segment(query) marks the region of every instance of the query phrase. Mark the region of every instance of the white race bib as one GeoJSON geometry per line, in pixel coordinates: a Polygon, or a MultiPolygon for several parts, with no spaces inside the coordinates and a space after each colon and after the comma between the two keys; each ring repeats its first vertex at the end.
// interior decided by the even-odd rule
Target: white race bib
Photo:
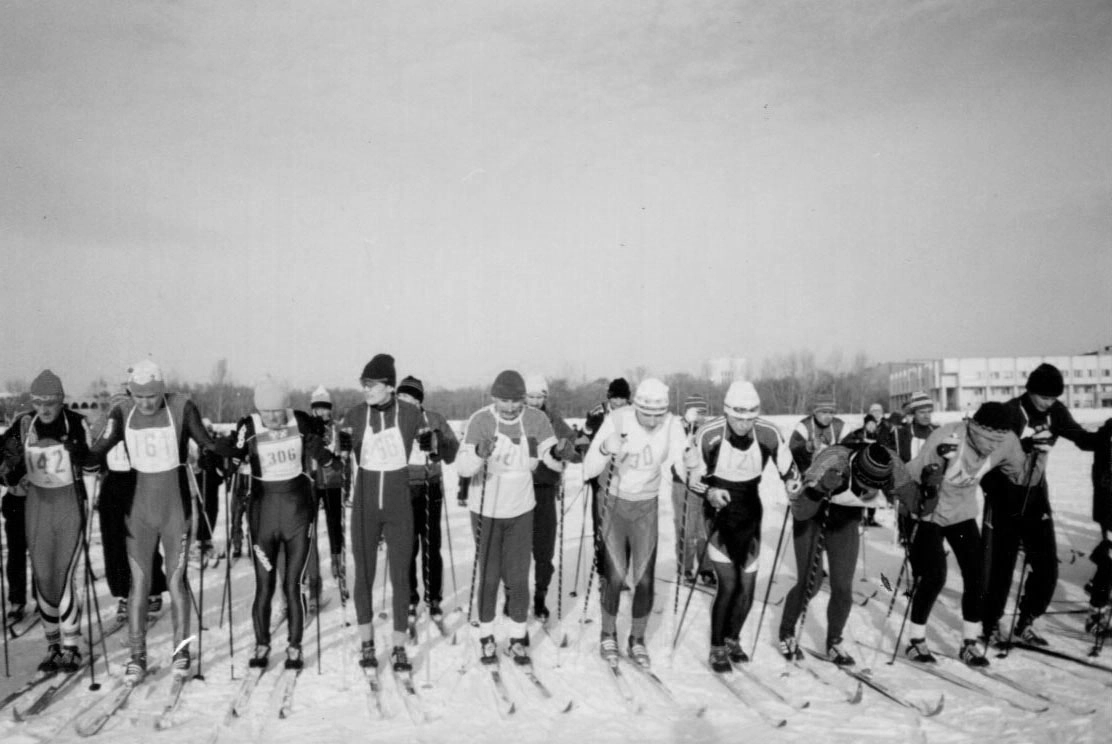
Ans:
{"type": "Polygon", "coordinates": [[[168,426],[155,428],[135,429],[130,426],[136,408],[130,412],[125,427],[125,435],[132,466],[137,471],[145,473],[157,473],[170,471],[180,466],[181,462],[178,447],[177,436],[170,410],[167,405],[166,411],[170,421],[168,426]]]}
{"type": "Polygon", "coordinates": [[[125,472],[131,470],[131,465],[125,442],[119,442],[106,454],[106,460],[109,470],[116,472],[125,472]]]}
{"type": "Polygon", "coordinates": [[[376,433],[371,429],[368,414],[368,424],[364,434],[359,463],[361,469],[372,471],[393,471],[407,468],[407,459],[403,440],[399,429],[395,426],[376,433]]]}
{"type": "Polygon", "coordinates": [[[260,480],[271,482],[288,481],[302,473],[302,439],[293,414],[289,412],[290,425],[279,429],[268,429],[263,426],[261,419],[257,414],[253,414],[255,429],[255,446],[260,465],[260,480]]]}
{"type": "Polygon", "coordinates": [[[713,475],[721,479],[732,482],[743,482],[750,481],[760,476],[763,470],[763,464],[759,445],[754,435],[752,445],[747,450],[739,450],[730,445],[728,439],[724,434],[720,447],[717,461],[713,475]]]}
{"type": "Polygon", "coordinates": [[[73,473],[69,454],[61,444],[42,446],[29,442],[25,447],[25,458],[28,480],[34,485],[41,488],[57,488],[74,484],[73,473]]]}

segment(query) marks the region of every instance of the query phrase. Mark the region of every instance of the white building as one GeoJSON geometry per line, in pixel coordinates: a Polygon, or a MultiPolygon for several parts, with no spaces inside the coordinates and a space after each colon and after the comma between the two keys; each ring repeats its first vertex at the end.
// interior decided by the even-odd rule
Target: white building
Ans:
{"type": "Polygon", "coordinates": [[[1053,364],[1062,372],[1065,388],[1060,400],[1070,408],[1089,408],[1112,407],[1112,344],[1097,351],[1070,356],[1045,356],[950,358],[918,361],[892,365],[889,386],[892,409],[901,408],[915,391],[923,391],[932,397],[937,410],[972,411],[987,401],[1004,401],[1023,394],[1028,375],[1041,363],[1053,364]]]}
{"type": "Polygon", "coordinates": [[[748,379],[748,366],[746,358],[736,358],[725,357],[708,360],[704,365],[704,377],[715,384],[726,385],[736,380],[748,379]]]}

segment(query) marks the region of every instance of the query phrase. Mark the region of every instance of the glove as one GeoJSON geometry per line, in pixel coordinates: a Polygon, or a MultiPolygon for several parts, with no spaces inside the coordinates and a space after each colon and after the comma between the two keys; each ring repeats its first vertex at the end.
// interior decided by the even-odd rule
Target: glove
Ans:
{"type": "Polygon", "coordinates": [[[566,438],[560,438],[551,451],[552,457],[558,461],[565,461],[573,463],[577,461],[577,454],[574,443],[570,440],[566,438]]]}
{"type": "Polygon", "coordinates": [[[944,472],[940,464],[935,463],[927,466],[923,469],[920,480],[923,488],[928,489],[936,490],[941,486],[944,476],[944,472]]]}
{"type": "Polygon", "coordinates": [[[936,449],[936,453],[943,459],[948,460],[956,455],[958,448],[957,444],[950,442],[941,442],[936,449]]]}
{"type": "Polygon", "coordinates": [[[616,432],[610,434],[602,444],[599,451],[605,456],[613,456],[620,452],[624,440],[624,436],[616,432]]]}
{"type": "Polygon", "coordinates": [[[796,498],[802,490],[803,486],[801,479],[797,476],[792,475],[784,483],[785,488],[788,498],[796,498]]]}
{"type": "Polygon", "coordinates": [[[63,447],[69,454],[71,463],[75,465],[82,465],[88,457],[89,453],[89,448],[86,442],[82,438],[68,437],[62,441],[63,447]]]}
{"type": "Polygon", "coordinates": [[[495,448],[496,441],[496,437],[487,437],[476,442],[475,447],[476,456],[484,460],[488,458],[492,455],[495,448]]]}
{"type": "Polygon", "coordinates": [[[217,469],[220,465],[221,458],[213,452],[205,449],[198,458],[198,463],[202,470],[207,470],[211,471],[217,469]]]}
{"type": "Polygon", "coordinates": [[[432,429],[422,429],[417,438],[419,449],[424,452],[429,453],[433,452],[433,447],[434,433],[432,429]]]}
{"type": "Polygon", "coordinates": [[[721,488],[713,487],[708,489],[706,497],[710,504],[717,509],[721,509],[731,502],[731,498],[729,492],[721,488]]]}
{"type": "Polygon", "coordinates": [[[353,446],[352,437],[352,431],[340,430],[338,438],[339,442],[339,448],[341,452],[350,452],[353,446]]]}
{"type": "Polygon", "coordinates": [[[1054,434],[1048,429],[1042,429],[1037,431],[1030,439],[1032,443],[1032,448],[1036,451],[1043,453],[1048,453],[1051,449],[1053,445],[1052,439],[1054,434]]]}

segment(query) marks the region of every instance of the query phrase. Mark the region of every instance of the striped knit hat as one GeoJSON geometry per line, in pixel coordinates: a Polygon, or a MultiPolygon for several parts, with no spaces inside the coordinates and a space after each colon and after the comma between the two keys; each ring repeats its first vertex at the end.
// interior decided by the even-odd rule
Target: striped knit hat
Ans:
{"type": "Polygon", "coordinates": [[[934,404],[931,398],[925,392],[920,391],[913,393],[905,407],[906,413],[914,413],[917,409],[929,407],[933,409],[934,404]]]}
{"type": "Polygon", "coordinates": [[[728,389],[723,404],[723,411],[729,417],[740,419],[754,419],[759,415],[761,402],[757,391],[751,382],[739,380],[732,383],[728,389]]]}
{"type": "Polygon", "coordinates": [[[642,413],[648,415],[660,415],[667,412],[669,407],[669,388],[665,383],[655,378],[647,378],[639,384],[633,401],[635,408],[642,413]]]}
{"type": "Polygon", "coordinates": [[[701,394],[693,394],[686,398],[682,407],[681,413],[685,413],[689,410],[693,408],[703,415],[707,415],[709,410],[706,399],[701,394]]]}
{"type": "Polygon", "coordinates": [[[891,455],[887,449],[878,443],[874,443],[859,451],[853,459],[851,466],[851,470],[856,480],[864,486],[883,490],[890,487],[893,475],[893,468],[891,455]]]}
{"type": "Polygon", "coordinates": [[[412,376],[406,376],[399,384],[396,390],[397,394],[408,394],[420,403],[424,401],[424,389],[423,384],[420,379],[412,376]]]}
{"type": "Polygon", "coordinates": [[[833,393],[819,393],[815,395],[812,409],[814,412],[827,411],[832,413],[836,411],[835,398],[833,393]]]}

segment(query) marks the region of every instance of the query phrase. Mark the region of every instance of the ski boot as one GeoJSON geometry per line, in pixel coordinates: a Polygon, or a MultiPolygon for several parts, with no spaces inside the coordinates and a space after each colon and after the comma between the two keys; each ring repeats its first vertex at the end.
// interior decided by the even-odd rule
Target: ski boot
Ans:
{"type": "Polygon", "coordinates": [[[270,649],[269,645],[258,644],[255,648],[254,654],[248,663],[249,668],[265,669],[268,665],[268,658],[270,649]]]}
{"type": "Polygon", "coordinates": [[[26,613],[26,604],[13,604],[9,609],[6,615],[6,621],[9,626],[13,624],[17,623],[23,619],[26,613]]]}
{"type": "Polygon", "coordinates": [[[964,639],[959,654],[961,661],[972,667],[985,667],[989,666],[989,662],[987,658],[980,648],[978,641],[974,639],[964,639]]]}
{"type": "Polygon", "coordinates": [[[515,664],[526,667],[532,664],[528,649],[529,645],[529,640],[527,636],[520,638],[510,638],[507,653],[513,660],[515,664]]]}
{"type": "Polygon", "coordinates": [[[735,663],[745,663],[749,661],[749,657],[742,648],[738,639],[727,638],[725,641],[725,648],[730,662],[735,663]]]}
{"type": "Polygon", "coordinates": [[[180,678],[188,675],[191,664],[191,654],[188,646],[180,649],[173,654],[172,663],[172,672],[174,677],[180,678]]]}
{"type": "Polygon", "coordinates": [[[124,684],[130,687],[137,685],[145,678],[147,670],[147,658],[145,653],[133,653],[130,658],[126,666],[124,678],[124,684]]]}
{"type": "Polygon", "coordinates": [[[284,668],[290,670],[299,670],[303,668],[304,664],[302,651],[300,647],[291,645],[287,649],[287,657],[284,664],[284,668]]]}
{"type": "Polygon", "coordinates": [[[1015,635],[1018,640],[1032,646],[1045,647],[1049,646],[1049,642],[1034,628],[1034,618],[1026,615],[1021,615],[1017,624],[1015,635]]]}
{"type": "Polygon", "coordinates": [[[709,655],[709,663],[712,670],[717,673],[725,673],[733,671],[733,667],[728,654],[727,646],[712,646],[709,655]]]}
{"type": "Polygon", "coordinates": [[[846,667],[855,666],[855,659],[843,650],[841,638],[833,639],[827,643],[827,657],[831,662],[840,667],[846,667]]]}
{"type": "Polygon", "coordinates": [[[619,652],[616,633],[610,633],[602,632],[600,640],[600,653],[601,657],[612,664],[616,664],[619,656],[619,652]]]}
{"type": "Polygon", "coordinates": [[[909,644],[904,654],[911,660],[920,663],[937,663],[937,659],[928,648],[925,638],[917,638],[913,639],[909,639],[909,644]]]}
{"type": "Polygon", "coordinates": [[[63,673],[72,673],[78,671],[81,663],[81,655],[77,646],[71,645],[63,645],[60,658],[58,662],[58,669],[63,673]]]}
{"type": "Polygon", "coordinates": [[[628,654],[632,660],[645,670],[649,670],[651,666],[651,662],[647,648],[643,637],[638,637],[630,636],[628,639],[628,654]]]}
{"type": "Polygon", "coordinates": [[[39,672],[50,675],[57,673],[59,670],[59,665],[62,658],[60,644],[56,642],[48,644],[48,651],[44,659],[39,664],[37,668],[39,672]]]}
{"type": "Polygon", "coordinates": [[[545,603],[545,595],[539,593],[534,596],[533,607],[534,615],[542,624],[548,621],[550,617],[550,612],[545,603]]]}
{"type": "Polygon", "coordinates": [[[128,597],[119,598],[116,610],[116,622],[120,625],[126,624],[128,620],[128,597]]]}
{"type": "Polygon", "coordinates": [[[365,669],[378,667],[378,663],[375,649],[374,640],[362,641],[360,653],[359,665],[365,669]]]}
{"type": "Polygon", "coordinates": [[[497,647],[495,639],[493,635],[488,635],[479,639],[481,650],[480,662],[484,665],[498,665],[497,651],[497,647]]]}
{"type": "Polygon", "coordinates": [[[435,622],[439,622],[443,620],[444,614],[439,601],[430,601],[428,604],[428,610],[430,618],[435,622]]]}
{"type": "Polygon", "coordinates": [[[412,671],[412,665],[409,661],[404,646],[394,646],[390,656],[394,673],[408,673],[412,671]]]}
{"type": "Polygon", "coordinates": [[[803,655],[794,636],[792,635],[782,635],[779,640],[778,649],[781,654],[787,661],[792,662],[802,660],[803,655]]]}

